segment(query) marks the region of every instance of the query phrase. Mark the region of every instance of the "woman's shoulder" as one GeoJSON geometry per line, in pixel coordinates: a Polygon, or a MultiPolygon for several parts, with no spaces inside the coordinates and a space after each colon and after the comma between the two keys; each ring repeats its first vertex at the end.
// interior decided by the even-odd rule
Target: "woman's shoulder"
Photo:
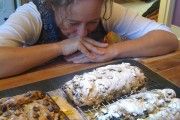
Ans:
{"type": "Polygon", "coordinates": [[[101,17],[102,22],[104,27],[106,30],[106,31],[110,31],[114,29],[116,25],[117,26],[119,23],[120,25],[122,21],[125,16],[127,11],[129,10],[120,4],[113,2],[108,8],[106,11],[108,13],[105,13],[105,16],[102,15],[104,15],[104,11],[106,10],[102,10],[101,17]],[[108,18],[107,20],[105,19],[103,19],[105,18],[103,17],[108,18]]]}
{"type": "MultiPolygon", "coordinates": [[[[17,8],[15,12],[9,16],[9,17],[2,26],[3,29],[0,29],[0,34],[6,34],[2,41],[5,43],[9,44],[8,41],[14,42],[15,40],[16,44],[33,44],[38,39],[41,32],[42,26],[42,22],[40,14],[35,5],[31,2],[29,2],[17,8]],[[11,39],[12,38],[14,39],[11,39]]],[[[1,42],[0,44],[1,46],[1,42]]]]}
{"type": "Polygon", "coordinates": [[[36,14],[39,15],[39,12],[36,5],[32,2],[27,2],[29,3],[26,3],[21,6],[17,8],[16,12],[27,12],[32,14],[36,14]]]}

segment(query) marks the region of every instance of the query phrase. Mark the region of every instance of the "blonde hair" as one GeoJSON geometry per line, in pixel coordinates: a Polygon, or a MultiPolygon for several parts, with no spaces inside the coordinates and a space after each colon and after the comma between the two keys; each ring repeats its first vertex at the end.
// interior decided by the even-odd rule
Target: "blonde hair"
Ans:
{"type": "MultiPolygon", "coordinates": [[[[103,18],[104,20],[108,20],[111,16],[112,14],[112,10],[113,0],[104,0],[104,9],[103,18]],[[107,13],[108,9],[110,14],[108,16],[106,15],[108,12],[107,13]]],[[[67,8],[69,6],[76,1],[74,0],[50,0],[50,3],[55,7],[63,7],[67,8]]]]}

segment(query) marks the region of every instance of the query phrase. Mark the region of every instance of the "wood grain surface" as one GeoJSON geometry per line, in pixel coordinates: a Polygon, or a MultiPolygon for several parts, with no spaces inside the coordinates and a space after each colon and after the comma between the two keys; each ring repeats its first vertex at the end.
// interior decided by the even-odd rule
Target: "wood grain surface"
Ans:
{"type": "MultiPolygon", "coordinates": [[[[16,87],[18,86],[22,86],[31,83],[44,80],[55,77],[60,76],[62,76],[70,73],[95,67],[101,65],[106,64],[108,63],[95,63],[81,64],[77,64],[69,63],[65,62],[60,59],[56,59],[46,64],[26,72],[22,74],[7,78],[1,79],[0,80],[0,91],[3,90],[16,87]]],[[[179,87],[180,87],[180,50],[177,51],[170,54],[157,57],[140,59],[140,62],[149,68],[163,77],[167,79],[174,84],[179,87]]],[[[110,63],[115,61],[110,61],[112,62],[107,62],[110,63]]]]}

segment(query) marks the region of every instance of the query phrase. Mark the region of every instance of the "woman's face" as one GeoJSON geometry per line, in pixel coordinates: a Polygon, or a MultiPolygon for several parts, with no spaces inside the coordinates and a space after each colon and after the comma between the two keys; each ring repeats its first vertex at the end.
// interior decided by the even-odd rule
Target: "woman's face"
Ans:
{"type": "Polygon", "coordinates": [[[79,36],[80,37],[84,37],[88,35],[90,33],[95,30],[100,20],[101,9],[103,2],[103,0],[76,0],[76,2],[71,5],[65,11],[65,8],[60,8],[54,9],[55,13],[55,15],[56,23],[64,35],[70,38],[79,36]]]}

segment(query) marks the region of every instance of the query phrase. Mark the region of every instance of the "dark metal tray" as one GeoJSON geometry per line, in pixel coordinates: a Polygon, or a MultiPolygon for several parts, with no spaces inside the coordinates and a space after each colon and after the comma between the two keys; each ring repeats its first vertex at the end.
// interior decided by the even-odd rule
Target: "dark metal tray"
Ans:
{"type": "MultiPolygon", "coordinates": [[[[42,81],[41,81],[26,85],[14,88],[1,91],[0,92],[0,98],[4,97],[13,96],[19,94],[21,94],[28,91],[33,90],[40,90],[46,92],[52,91],[62,87],[63,84],[67,81],[71,80],[74,76],[74,75],[81,74],[84,72],[86,72],[90,71],[95,68],[90,68],[92,69],[87,69],[82,71],[76,72],[62,76],[49,79],[42,81]]],[[[174,90],[175,90],[176,93],[178,98],[180,98],[180,88],[171,83],[167,80],[151,70],[145,66],[138,62],[134,60],[128,59],[125,59],[110,63],[111,64],[119,64],[123,62],[127,62],[142,69],[145,74],[146,77],[148,78],[146,88],[150,90],[153,89],[157,89],[170,88],[174,90]]],[[[104,66],[108,64],[103,65],[104,66]]]]}

